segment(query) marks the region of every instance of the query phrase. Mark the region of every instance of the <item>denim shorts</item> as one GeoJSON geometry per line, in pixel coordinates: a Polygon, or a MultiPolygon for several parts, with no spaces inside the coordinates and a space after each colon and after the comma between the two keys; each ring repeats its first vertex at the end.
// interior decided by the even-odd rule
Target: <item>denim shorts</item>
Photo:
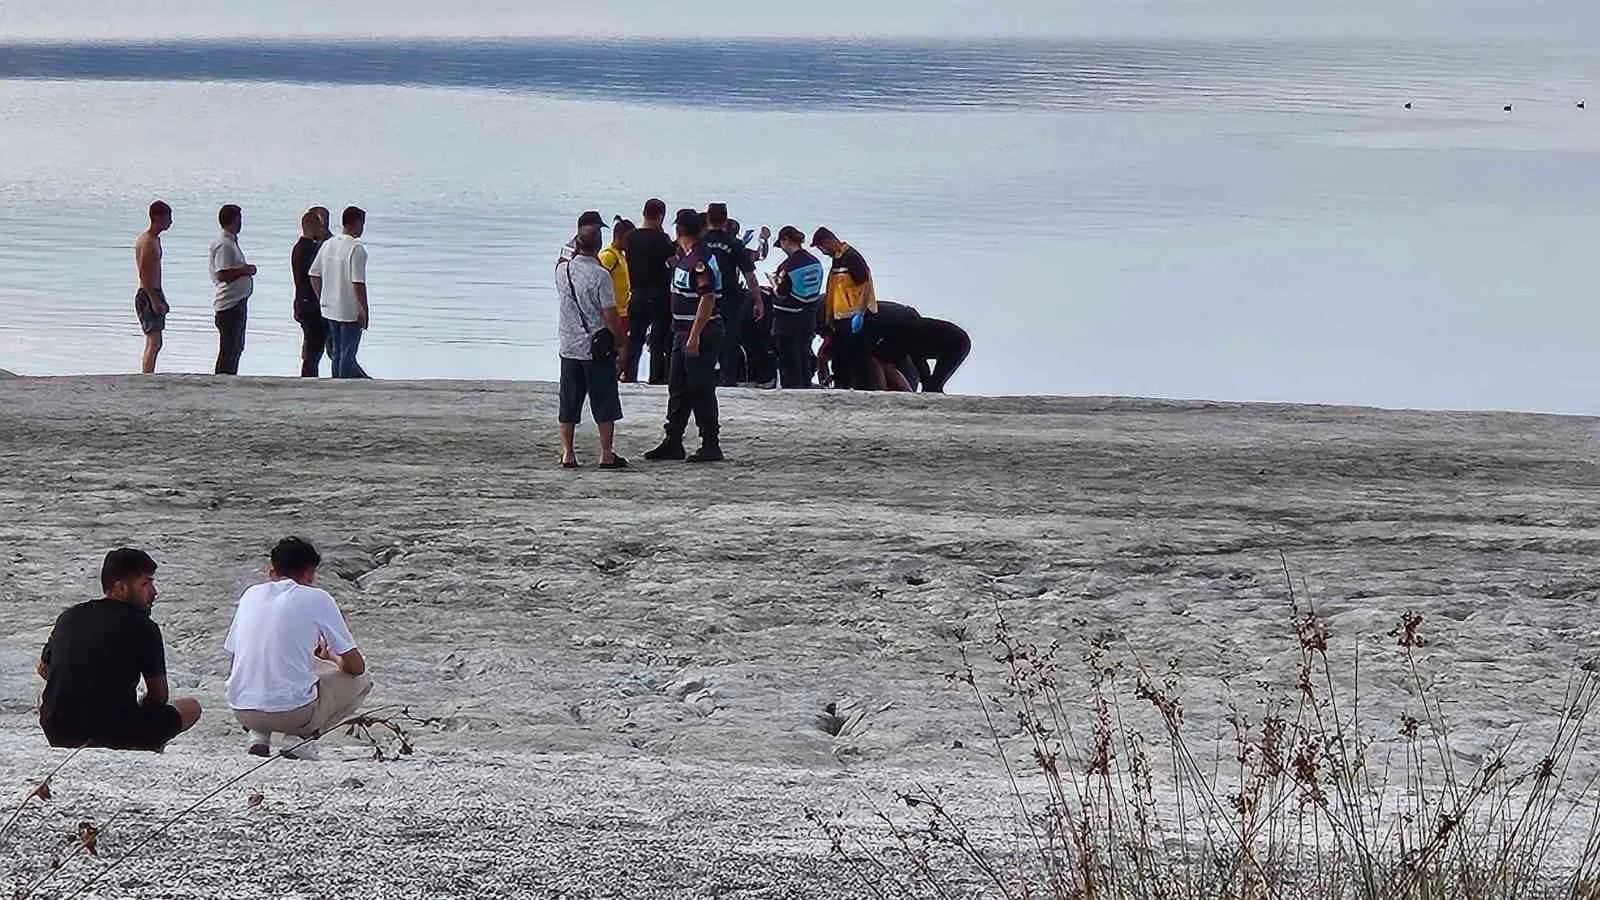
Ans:
{"type": "Polygon", "coordinates": [[[623,416],[618,388],[618,374],[614,363],[598,363],[588,360],[574,360],[563,357],[561,361],[558,423],[575,425],[581,422],[584,403],[587,398],[594,421],[604,424],[621,420],[623,416]]]}

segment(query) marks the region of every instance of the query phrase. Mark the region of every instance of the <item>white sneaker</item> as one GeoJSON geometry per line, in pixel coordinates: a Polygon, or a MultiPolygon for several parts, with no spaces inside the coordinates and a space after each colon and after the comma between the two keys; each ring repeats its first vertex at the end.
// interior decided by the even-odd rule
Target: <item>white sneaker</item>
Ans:
{"type": "Polygon", "coordinates": [[[267,757],[271,755],[271,736],[270,732],[250,731],[247,740],[247,753],[252,756],[267,757]]]}
{"type": "Polygon", "coordinates": [[[291,744],[291,749],[286,749],[283,754],[286,758],[303,761],[317,761],[320,757],[320,752],[316,741],[312,741],[301,743],[296,739],[297,746],[291,744]]]}

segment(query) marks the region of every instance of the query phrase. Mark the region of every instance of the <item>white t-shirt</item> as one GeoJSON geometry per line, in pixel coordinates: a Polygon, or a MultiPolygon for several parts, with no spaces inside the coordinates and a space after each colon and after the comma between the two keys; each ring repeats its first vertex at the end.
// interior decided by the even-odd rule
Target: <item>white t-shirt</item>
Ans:
{"type": "Polygon", "coordinates": [[[248,275],[224,284],[218,277],[218,273],[227,269],[242,268],[248,264],[235,236],[225,231],[211,244],[209,268],[216,290],[214,301],[214,311],[221,312],[234,308],[249,298],[253,291],[253,278],[248,275]]]}
{"type": "Polygon", "coordinates": [[[367,251],[359,239],[346,234],[339,234],[324,242],[310,267],[309,274],[322,279],[320,300],[324,318],[329,320],[349,323],[358,321],[361,308],[353,285],[366,283],[367,251]]]}
{"type": "Polygon", "coordinates": [[[266,712],[284,712],[301,708],[317,700],[317,678],[313,667],[314,651],[324,640],[332,652],[340,655],[355,648],[355,641],[332,596],[321,589],[303,586],[289,579],[252,586],[241,597],[223,649],[232,656],[232,669],[226,685],[230,708],[266,712]]]}

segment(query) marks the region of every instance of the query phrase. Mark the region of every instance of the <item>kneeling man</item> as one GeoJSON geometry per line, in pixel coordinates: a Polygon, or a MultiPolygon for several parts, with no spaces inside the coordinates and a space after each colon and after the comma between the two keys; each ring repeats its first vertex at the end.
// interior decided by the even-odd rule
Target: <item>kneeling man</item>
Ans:
{"type": "MultiPolygon", "coordinates": [[[[241,596],[224,648],[233,660],[227,685],[229,704],[239,722],[249,731],[248,753],[257,756],[270,756],[272,733],[282,734],[290,748],[307,740],[314,741],[355,714],[372,687],[363,656],[332,596],[314,586],[321,555],[305,540],[291,536],[280,541],[270,553],[270,582],[253,586],[241,596]]],[[[317,759],[316,743],[306,743],[287,755],[300,759],[317,759]]]]}
{"type": "Polygon", "coordinates": [[[89,747],[160,752],[171,739],[193,727],[201,717],[200,703],[191,698],[170,699],[161,630],[149,616],[157,595],[154,560],[144,551],[122,547],[107,554],[100,572],[104,598],[77,604],[59,615],[38,663],[37,672],[46,682],[40,709],[41,726],[50,744],[56,747],[89,747]],[[137,692],[141,678],[146,689],[141,701],[137,692]]]}

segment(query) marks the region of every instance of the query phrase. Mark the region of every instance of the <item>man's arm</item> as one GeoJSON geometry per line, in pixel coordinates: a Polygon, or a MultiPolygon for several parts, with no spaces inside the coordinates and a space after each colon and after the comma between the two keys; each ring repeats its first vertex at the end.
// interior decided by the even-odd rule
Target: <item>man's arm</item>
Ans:
{"type": "Polygon", "coordinates": [[[168,681],[165,675],[153,677],[149,676],[145,677],[146,692],[141,702],[145,707],[160,707],[168,704],[170,699],[168,681]]]}
{"type": "Polygon", "coordinates": [[[223,284],[231,283],[243,278],[255,275],[258,270],[252,264],[219,270],[215,274],[215,279],[223,284]]]}
{"type": "Polygon", "coordinates": [[[320,296],[322,292],[323,280],[321,276],[317,275],[309,275],[309,281],[313,293],[320,303],[320,296]]]}
{"type": "Polygon", "coordinates": [[[764,305],[760,287],[760,281],[755,267],[752,262],[744,272],[744,276],[747,283],[753,304],[754,320],[760,322],[764,317],[764,305]]]}
{"type": "Polygon", "coordinates": [[[709,321],[715,306],[715,295],[711,292],[701,292],[695,318],[691,326],[690,332],[686,341],[686,352],[691,356],[699,355],[701,334],[709,321]]]}
{"type": "Polygon", "coordinates": [[[367,288],[365,282],[356,282],[353,286],[360,309],[357,322],[358,326],[364,330],[368,327],[370,321],[367,288]]]}
{"type": "Polygon", "coordinates": [[[49,644],[47,642],[41,649],[40,656],[36,663],[35,671],[41,679],[48,681],[50,668],[49,662],[50,654],[49,644]]]}
{"type": "Polygon", "coordinates": [[[358,326],[364,331],[370,323],[370,316],[366,277],[367,253],[363,245],[358,244],[351,250],[350,261],[350,274],[354,290],[360,309],[357,322],[358,326]]]}

